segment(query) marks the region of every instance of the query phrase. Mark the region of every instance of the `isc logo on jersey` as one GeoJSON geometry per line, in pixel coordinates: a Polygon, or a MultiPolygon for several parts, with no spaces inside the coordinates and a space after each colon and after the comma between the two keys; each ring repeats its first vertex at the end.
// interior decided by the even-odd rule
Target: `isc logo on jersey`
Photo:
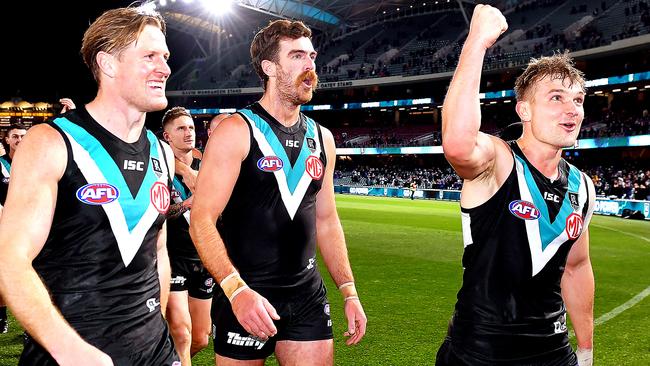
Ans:
{"type": "Polygon", "coordinates": [[[569,238],[573,240],[577,239],[580,235],[582,231],[584,223],[582,218],[578,213],[573,213],[567,217],[566,222],[566,232],[569,238]]]}
{"type": "Polygon", "coordinates": [[[306,171],[313,180],[318,180],[322,178],[324,169],[321,160],[317,157],[312,155],[307,158],[305,165],[306,167],[306,171]]]}
{"type": "Polygon", "coordinates": [[[530,202],[521,200],[518,200],[510,202],[509,207],[510,212],[515,216],[521,219],[528,220],[537,220],[540,216],[540,211],[530,202]]]}
{"type": "Polygon", "coordinates": [[[91,205],[100,205],[107,204],[116,200],[119,196],[119,190],[113,185],[106,183],[89,183],[80,188],[76,192],[77,199],[84,203],[91,205]]]}
{"type": "Polygon", "coordinates": [[[170,193],[168,187],[164,184],[160,182],[155,182],[150,191],[150,197],[152,205],[156,208],[156,210],[162,214],[165,214],[169,208],[170,204],[170,193]]]}
{"type": "Polygon", "coordinates": [[[281,170],[283,167],[283,161],[279,157],[275,156],[265,156],[257,161],[257,168],[265,172],[273,172],[281,170]]]}

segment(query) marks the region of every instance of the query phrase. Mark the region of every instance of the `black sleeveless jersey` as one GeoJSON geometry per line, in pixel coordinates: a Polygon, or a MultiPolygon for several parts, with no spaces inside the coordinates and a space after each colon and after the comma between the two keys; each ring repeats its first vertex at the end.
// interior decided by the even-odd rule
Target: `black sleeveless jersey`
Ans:
{"type": "Polygon", "coordinates": [[[319,125],[301,113],[298,123],[291,127],[284,127],[256,103],[238,112],[248,124],[250,132],[250,150],[244,161],[230,199],[222,214],[218,227],[231,260],[249,286],[267,297],[290,295],[316,290],[323,280],[316,269],[316,196],[320,189],[327,161],[319,125]]]}
{"type": "MultiPolygon", "coordinates": [[[[177,258],[193,260],[200,260],[198,253],[192,241],[189,233],[190,211],[188,210],[181,215],[167,220],[167,245],[170,258],[177,258]]],[[[177,174],[173,179],[171,197],[173,203],[181,203],[193,195],[190,190],[182,181],[182,176],[177,174]]],[[[201,159],[194,158],[190,167],[195,170],[199,170],[201,159]]]]}
{"type": "Polygon", "coordinates": [[[453,349],[472,358],[469,363],[516,362],[525,362],[543,354],[571,351],[567,334],[565,308],[561,294],[560,284],[569,251],[583,230],[583,224],[590,215],[587,177],[577,169],[562,159],[559,165],[559,178],[552,182],[531,165],[514,141],[510,145],[515,159],[512,172],[494,196],[480,206],[469,209],[461,208],[463,235],[465,248],[463,257],[464,275],[449,333],[453,349]]]}
{"type": "Polygon", "coordinates": [[[50,233],[41,251],[32,263],[49,290],[53,301],[69,324],[87,341],[105,352],[114,359],[135,353],[159,342],[167,327],[160,310],[160,288],[157,269],[157,237],[165,219],[164,214],[169,206],[169,179],[167,155],[158,139],[144,128],[138,141],[131,144],[123,142],[98,124],[83,107],[55,119],[51,124],[63,136],[68,154],[67,166],[58,186],[56,204],[50,233]]]}
{"type": "Polygon", "coordinates": [[[0,205],[4,206],[6,199],[7,195],[10,176],[11,164],[11,160],[8,155],[0,156],[0,205]]]}

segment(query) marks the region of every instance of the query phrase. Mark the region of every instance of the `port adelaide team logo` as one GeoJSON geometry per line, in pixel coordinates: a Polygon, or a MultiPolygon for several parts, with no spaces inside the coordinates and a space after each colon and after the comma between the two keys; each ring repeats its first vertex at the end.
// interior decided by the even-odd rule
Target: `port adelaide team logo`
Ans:
{"type": "Polygon", "coordinates": [[[537,220],[540,216],[540,211],[530,202],[522,200],[518,200],[510,202],[509,207],[510,212],[516,217],[521,219],[528,220],[537,220]]]}
{"type": "Polygon", "coordinates": [[[102,205],[110,203],[119,198],[119,190],[113,185],[106,183],[89,183],[80,188],[76,192],[76,196],[79,201],[89,205],[102,205]]]}
{"type": "Polygon", "coordinates": [[[282,169],[284,165],[282,159],[276,156],[266,156],[261,158],[257,162],[257,166],[261,171],[268,172],[273,172],[278,171],[282,169]]]}

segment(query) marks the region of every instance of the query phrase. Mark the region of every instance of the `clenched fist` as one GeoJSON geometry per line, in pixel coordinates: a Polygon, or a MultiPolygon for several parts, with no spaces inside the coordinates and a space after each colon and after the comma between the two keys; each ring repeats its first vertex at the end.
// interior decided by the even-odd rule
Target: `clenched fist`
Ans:
{"type": "Polygon", "coordinates": [[[480,5],[480,4],[475,7],[471,21],[469,34],[467,39],[480,44],[486,49],[490,47],[495,43],[499,36],[505,32],[508,28],[506,20],[502,13],[498,9],[488,5],[480,5]]]}

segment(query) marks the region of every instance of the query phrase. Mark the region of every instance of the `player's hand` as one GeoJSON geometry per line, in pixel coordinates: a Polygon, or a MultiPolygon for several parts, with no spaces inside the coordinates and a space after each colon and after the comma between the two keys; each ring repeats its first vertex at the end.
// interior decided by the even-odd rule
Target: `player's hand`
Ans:
{"type": "Polygon", "coordinates": [[[347,346],[359,343],[364,336],[366,332],[367,318],[360,302],[358,299],[351,299],[346,301],[345,302],[344,310],[348,325],[348,329],[344,334],[345,337],[350,337],[346,341],[347,346]]]}
{"type": "Polygon", "coordinates": [[[264,341],[277,334],[277,329],[272,321],[281,319],[275,309],[268,301],[268,300],[252,289],[248,288],[235,296],[231,303],[234,314],[239,322],[249,334],[264,341]]]}
{"type": "Polygon", "coordinates": [[[578,360],[578,365],[581,366],[592,366],[593,364],[593,349],[580,348],[576,351],[576,355],[578,360]]]}
{"type": "Polygon", "coordinates": [[[470,30],[467,39],[478,43],[487,49],[493,45],[499,37],[502,34],[509,28],[506,20],[502,13],[498,9],[488,5],[484,5],[478,4],[474,9],[470,25],[470,30]]]}
{"type": "Polygon", "coordinates": [[[74,102],[69,98],[63,98],[58,101],[63,105],[63,107],[60,114],[62,114],[68,111],[76,108],[76,106],[74,102]]]}
{"type": "Polygon", "coordinates": [[[194,193],[196,185],[196,180],[198,173],[199,172],[195,170],[188,167],[185,172],[182,172],[181,174],[183,182],[188,188],[193,193],[194,193]]]}
{"type": "Polygon", "coordinates": [[[65,354],[63,354],[56,358],[57,363],[62,366],[74,366],[82,364],[86,366],[114,366],[112,359],[106,354],[90,344],[83,342],[83,344],[77,347],[70,347],[65,354]]]}
{"type": "Polygon", "coordinates": [[[193,201],[193,197],[195,196],[190,196],[189,198],[184,201],[183,202],[183,206],[189,210],[192,208],[193,201]]]}

